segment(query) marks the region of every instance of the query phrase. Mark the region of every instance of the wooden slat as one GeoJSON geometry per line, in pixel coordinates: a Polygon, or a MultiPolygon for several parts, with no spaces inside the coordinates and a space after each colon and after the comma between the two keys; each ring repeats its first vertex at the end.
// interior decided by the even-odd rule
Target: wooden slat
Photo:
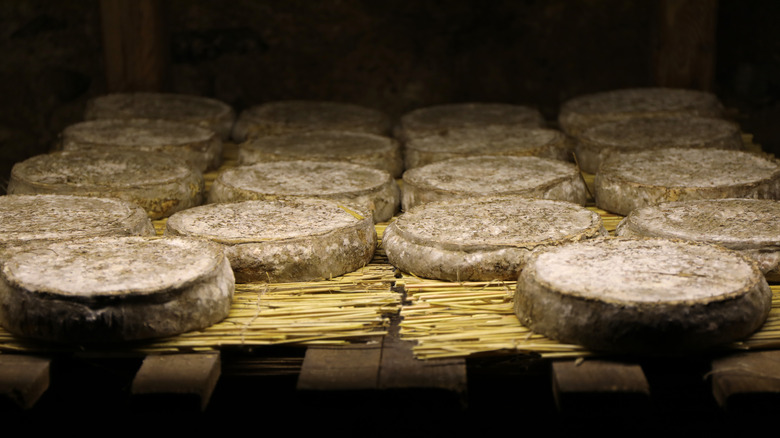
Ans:
{"type": "Polygon", "coordinates": [[[217,352],[207,354],[189,354],[157,355],[147,356],[132,383],[131,392],[136,406],[145,410],[153,410],[160,408],[185,411],[194,409],[205,410],[221,373],[220,356],[217,352]]]}
{"type": "Polygon", "coordinates": [[[0,354],[0,397],[10,404],[23,409],[29,409],[33,406],[49,387],[50,379],[50,359],[24,355],[6,354],[0,354]]]}
{"type": "Polygon", "coordinates": [[[297,384],[297,390],[372,390],[377,388],[380,361],[381,357],[381,344],[371,344],[340,347],[311,347],[307,349],[297,384]]]}
{"type": "Polygon", "coordinates": [[[758,409],[762,412],[780,409],[780,350],[753,352],[733,355],[713,361],[711,373],[712,377],[713,395],[720,406],[728,411],[737,412],[750,412],[758,409]]]}
{"type": "Polygon", "coordinates": [[[166,40],[162,8],[163,0],[101,0],[100,5],[107,84],[109,92],[164,91],[165,85],[169,50],[166,40]]]}
{"type": "Polygon", "coordinates": [[[603,360],[570,360],[553,362],[552,368],[553,390],[557,406],[561,412],[576,413],[605,412],[609,410],[618,409],[625,412],[639,412],[649,404],[649,385],[640,366],[636,364],[603,360]]]}
{"type": "Polygon", "coordinates": [[[658,3],[659,9],[653,71],[656,85],[661,86],[711,90],[714,82],[715,52],[715,34],[717,19],[717,0],[662,0],[658,3]]]}

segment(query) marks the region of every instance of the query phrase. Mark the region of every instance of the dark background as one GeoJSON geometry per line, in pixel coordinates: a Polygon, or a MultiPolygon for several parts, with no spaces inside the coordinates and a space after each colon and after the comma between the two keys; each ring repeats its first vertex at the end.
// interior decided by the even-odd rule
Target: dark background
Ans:
{"type": "MultiPolygon", "coordinates": [[[[576,95],[616,88],[654,85],[653,58],[657,45],[658,3],[651,1],[609,0],[426,0],[414,1],[392,0],[231,0],[167,0],[163,4],[169,61],[166,90],[215,97],[239,109],[265,101],[296,98],[346,101],[382,109],[395,116],[418,107],[447,102],[490,101],[526,104],[539,108],[550,121],[555,121],[560,103],[576,95]]],[[[102,43],[100,1],[17,0],[0,3],[0,181],[5,182],[12,163],[49,149],[64,126],[80,121],[88,98],[108,92],[102,43]]],[[[780,148],[779,105],[780,85],[780,2],[769,0],[720,0],[717,4],[714,77],[709,88],[723,100],[746,132],[753,133],[766,150],[777,153],[780,148]]]]}

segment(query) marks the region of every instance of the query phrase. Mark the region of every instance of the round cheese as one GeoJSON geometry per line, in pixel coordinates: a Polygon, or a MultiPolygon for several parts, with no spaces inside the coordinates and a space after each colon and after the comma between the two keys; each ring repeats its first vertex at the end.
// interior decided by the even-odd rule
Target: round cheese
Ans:
{"type": "Polygon", "coordinates": [[[546,124],[544,118],[538,110],[526,106],[498,103],[456,103],[420,108],[412,111],[402,116],[394,136],[404,141],[434,135],[445,134],[448,130],[463,128],[480,129],[494,127],[511,127],[544,128],[546,124]]]}
{"type": "Polygon", "coordinates": [[[400,177],[403,171],[403,160],[398,142],[388,137],[355,132],[317,131],[254,138],[242,143],[239,148],[239,164],[251,164],[272,161],[312,160],[319,161],[344,161],[383,170],[395,177],[400,177]]]}
{"type": "Polygon", "coordinates": [[[587,199],[587,189],[576,166],[565,162],[535,157],[500,157],[481,156],[468,158],[455,158],[408,170],[403,174],[403,186],[402,205],[405,212],[416,205],[429,202],[471,198],[481,196],[514,195],[562,200],[584,205],[587,199]]]}
{"type": "Polygon", "coordinates": [[[488,197],[483,198],[419,205],[406,212],[388,226],[383,236],[382,243],[390,263],[402,270],[422,277],[455,281],[480,280],[516,280],[533,248],[607,235],[599,215],[576,204],[560,201],[514,197],[488,197]]]}
{"type": "Polygon", "coordinates": [[[739,198],[780,199],[780,164],[775,160],[747,152],[716,149],[671,148],[660,151],[647,151],[614,155],[603,162],[595,179],[595,197],[597,206],[605,210],[624,215],[637,208],[662,202],[701,199],[739,198]]]}
{"type": "Polygon", "coordinates": [[[381,135],[388,135],[392,122],[388,115],[380,111],[362,106],[340,102],[293,100],[272,102],[245,109],[240,115],[233,130],[232,136],[235,141],[241,142],[251,137],[257,137],[314,131],[350,131],[381,135]]]}
{"type": "Polygon", "coordinates": [[[770,311],[772,293],[766,281],[754,262],[736,252],[710,244],[659,239],[595,239],[545,248],[533,254],[519,277],[515,299],[515,311],[521,322],[536,332],[560,341],[580,344],[591,349],[622,353],[659,355],[692,353],[709,347],[742,339],[760,328],[770,311]]]}
{"type": "Polygon", "coordinates": [[[265,200],[311,197],[334,200],[345,205],[353,205],[360,209],[372,212],[375,223],[389,220],[398,209],[400,201],[400,189],[390,174],[380,170],[354,164],[340,162],[294,161],[279,161],[243,166],[227,169],[219,174],[211,187],[209,203],[226,203],[247,200],[265,200]]]}
{"type": "Polygon", "coordinates": [[[35,156],[13,166],[7,192],[11,194],[65,194],[98,197],[113,197],[129,201],[142,207],[153,220],[166,217],[174,212],[200,204],[203,198],[204,182],[202,174],[179,159],[163,153],[123,150],[92,150],[88,151],[65,151],[35,156]]]}
{"type": "Polygon", "coordinates": [[[329,278],[357,270],[370,262],[374,252],[377,239],[373,221],[369,213],[355,211],[332,201],[300,198],[271,201],[248,201],[236,203],[210,204],[179,212],[169,218],[166,225],[166,235],[178,235],[204,238],[223,244],[238,282],[264,281],[275,282],[309,281],[329,278]]]}
{"type": "Polygon", "coordinates": [[[780,261],[780,201],[772,200],[740,199],[712,199],[662,203],[633,210],[617,227],[616,234],[620,236],[633,237],[658,237],[691,240],[716,244],[741,252],[757,261],[761,270],[765,273],[773,271],[777,274],[780,261]]]}
{"type": "Polygon", "coordinates": [[[739,125],[720,119],[692,117],[687,118],[677,117],[675,118],[638,118],[600,124],[586,129],[577,140],[575,149],[578,163],[584,172],[596,173],[600,164],[605,157],[617,153],[664,149],[673,147],[700,148],[743,149],[743,143],[739,125]]]}
{"type": "Polygon", "coordinates": [[[223,142],[212,130],[185,123],[148,119],[129,119],[125,120],[107,119],[83,122],[69,126],[62,132],[62,149],[67,150],[88,150],[98,148],[125,148],[135,150],[165,152],[183,159],[201,172],[220,167],[223,142]]]}
{"type": "Polygon", "coordinates": [[[9,195],[0,197],[0,246],[3,250],[34,242],[58,240],[67,240],[87,237],[133,235],[153,236],[155,231],[149,218],[143,209],[132,203],[112,198],[97,198],[62,195],[9,195]]]}
{"type": "Polygon", "coordinates": [[[57,242],[15,253],[4,263],[0,280],[0,325],[15,335],[50,341],[81,343],[125,341],[172,335],[209,326],[225,318],[229,311],[235,284],[230,265],[220,246],[212,242],[178,238],[104,237],[68,242],[57,242]]]}
{"type": "Polygon", "coordinates": [[[108,119],[159,119],[183,122],[214,130],[224,140],[229,138],[235,118],[235,112],[229,105],[217,100],[204,97],[181,94],[137,92],[138,93],[117,93],[100,96],[90,100],[87,104],[85,115],[85,120],[108,119]]]}
{"type": "Polygon", "coordinates": [[[559,113],[559,125],[568,135],[577,136],[589,127],[602,123],[640,117],[668,117],[673,116],[722,118],[724,114],[723,106],[714,94],[695,90],[666,88],[633,88],[615,90],[579,96],[564,102],[559,113]]]}
{"type": "Polygon", "coordinates": [[[535,156],[563,160],[571,160],[571,146],[568,139],[562,132],[553,130],[518,127],[489,126],[485,128],[453,128],[437,134],[411,139],[405,144],[404,155],[406,170],[451,158],[468,157],[481,155],[496,156],[535,156]]]}

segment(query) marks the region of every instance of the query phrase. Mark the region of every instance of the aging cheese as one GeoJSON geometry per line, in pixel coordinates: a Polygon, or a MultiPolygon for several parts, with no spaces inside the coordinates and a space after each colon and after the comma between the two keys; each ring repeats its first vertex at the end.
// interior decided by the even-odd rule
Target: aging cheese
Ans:
{"type": "Polygon", "coordinates": [[[404,271],[423,277],[455,281],[478,280],[515,280],[534,248],[607,235],[599,215],[576,204],[560,201],[514,197],[488,197],[483,198],[419,205],[406,212],[388,226],[384,234],[382,243],[390,263],[404,271]]]}
{"type": "Polygon", "coordinates": [[[87,151],[65,151],[35,156],[13,166],[7,192],[11,194],[64,194],[97,197],[113,197],[129,201],[144,208],[151,219],[167,217],[174,212],[198,205],[203,201],[204,182],[202,174],[179,159],[163,153],[121,150],[109,151],[101,150],[87,151]]]}
{"type": "Polygon", "coordinates": [[[223,143],[214,131],[189,124],[163,120],[141,119],[131,119],[123,120],[109,119],[83,122],[69,126],[62,132],[62,149],[67,150],[89,150],[97,148],[125,148],[133,150],[165,152],[183,159],[201,172],[220,167],[223,143]]]}
{"type": "Polygon", "coordinates": [[[233,130],[232,137],[236,142],[241,142],[249,138],[283,134],[316,131],[346,131],[359,132],[380,135],[388,135],[392,122],[388,115],[378,110],[357,105],[339,102],[321,101],[291,100],[285,101],[271,102],[246,109],[240,115],[233,130]]]}
{"type": "Polygon", "coordinates": [[[267,200],[309,197],[334,200],[345,205],[355,205],[359,209],[370,211],[375,222],[389,221],[398,209],[400,201],[400,189],[390,174],[380,170],[354,164],[340,162],[294,161],[279,161],[243,166],[227,169],[219,174],[211,187],[209,203],[227,203],[248,200],[267,200]]]}
{"type": "Polygon", "coordinates": [[[365,133],[330,131],[316,131],[254,138],[242,143],[239,148],[239,164],[251,164],[272,161],[314,160],[319,161],[344,161],[383,170],[395,177],[400,177],[403,172],[403,162],[399,143],[391,138],[365,133]]]}
{"type": "Polygon", "coordinates": [[[619,153],[649,150],[657,150],[675,147],[698,148],[743,149],[743,143],[739,126],[734,123],[720,119],[692,117],[688,118],[678,117],[674,118],[638,118],[600,124],[589,128],[582,133],[577,140],[575,149],[578,163],[583,171],[596,174],[600,164],[607,156],[619,153]]]}
{"type": "Polygon", "coordinates": [[[129,235],[150,236],[154,235],[155,231],[145,211],[136,205],[129,202],[111,198],[96,198],[62,195],[9,195],[0,197],[0,249],[41,241],[73,239],[88,237],[129,235]]]}
{"type": "Polygon", "coordinates": [[[179,212],[169,218],[166,225],[166,234],[204,238],[223,244],[238,282],[266,281],[275,282],[307,281],[330,278],[354,271],[366,265],[372,259],[377,239],[373,221],[369,213],[355,211],[332,201],[301,198],[297,199],[258,201],[206,205],[179,212]]]}
{"type": "Polygon", "coordinates": [[[85,114],[85,120],[110,119],[158,119],[183,122],[214,130],[224,141],[229,138],[235,118],[235,112],[230,106],[220,101],[209,98],[182,94],[137,92],[139,93],[117,93],[100,96],[93,99],[88,102],[85,114]]]}
{"type": "Polygon", "coordinates": [[[490,126],[485,128],[453,128],[437,134],[411,139],[405,145],[404,152],[405,166],[407,170],[447,159],[484,155],[493,156],[532,156],[571,161],[572,148],[568,139],[563,132],[547,129],[516,127],[490,126]]]}
{"type": "Polygon", "coordinates": [[[536,332],[561,341],[580,344],[590,349],[622,353],[659,355],[692,353],[717,345],[740,340],[757,330],[764,322],[770,310],[772,293],[763,276],[754,262],[736,252],[710,244],[659,239],[595,239],[542,249],[534,253],[519,277],[515,299],[515,311],[521,322],[536,332]]]}
{"type": "Polygon", "coordinates": [[[396,129],[395,136],[405,142],[412,139],[445,133],[451,129],[477,129],[505,127],[546,128],[546,122],[538,110],[526,106],[498,103],[480,103],[464,103],[440,105],[416,109],[404,115],[396,129]]]}
{"type": "Polygon", "coordinates": [[[722,118],[724,113],[723,106],[714,94],[695,90],[657,87],[659,88],[639,88],[621,89],[579,96],[564,102],[559,113],[559,124],[566,133],[576,137],[589,127],[602,123],[641,117],[668,117],[673,116],[722,118]]]}
{"type": "Polygon", "coordinates": [[[636,237],[658,237],[691,240],[716,244],[738,251],[756,260],[762,272],[776,275],[780,274],[778,267],[780,263],[780,201],[772,200],[740,199],[712,199],[662,203],[633,210],[618,226],[616,232],[617,236],[636,237]]]}
{"type": "Polygon", "coordinates": [[[608,158],[601,166],[595,180],[595,196],[597,207],[626,216],[637,208],[662,202],[701,199],[744,198],[769,199],[780,199],[780,164],[775,160],[743,151],[702,148],[673,148],[660,151],[647,151],[621,154],[608,158]]]}
{"type": "Polygon", "coordinates": [[[471,198],[482,196],[515,195],[529,197],[562,200],[584,205],[587,199],[587,190],[580,174],[575,165],[561,161],[534,157],[500,157],[481,156],[468,158],[455,158],[408,170],[403,174],[403,186],[402,205],[405,212],[417,205],[429,202],[471,198]]]}
{"type": "Polygon", "coordinates": [[[0,324],[10,332],[19,336],[51,341],[78,343],[125,341],[172,335],[209,326],[225,318],[229,311],[235,284],[230,265],[220,246],[212,242],[178,238],[105,237],[67,242],[57,242],[15,253],[5,261],[0,278],[0,324]]]}

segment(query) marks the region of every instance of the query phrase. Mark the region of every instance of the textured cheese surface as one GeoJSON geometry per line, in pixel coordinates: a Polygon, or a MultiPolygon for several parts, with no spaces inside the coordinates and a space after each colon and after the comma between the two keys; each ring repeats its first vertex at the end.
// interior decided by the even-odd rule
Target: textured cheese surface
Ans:
{"type": "Polygon", "coordinates": [[[595,145],[625,149],[685,147],[727,146],[731,148],[739,148],[742,144],[739,126],[729,121],[718,119],[691,117],[687,118],[679,117],[672,118],[642,118],[617,121],[593,126],[582,133],[581,139],[595,145]]]}
{"type": "Polygon", "coordinates": [[[635,88],[608,91],[576,97],[564,103],[562,110],[586,114],[646,112],[656,112],[682,110],[701,108],[708,108],[719,103],[713,94],[694,90],[666,88],[635,88]]]}
{"type": "Polygon", "coordinates": [[[73,238],[113,234],[154,234],[151,223],[142,208],[128,202],[110,198],[97,198],[61,195],[8,195],[0,197],[0,242],[17,242],[33,240],[73,238]]]}
{"type": "Polygon", "coordinates": [[[183,286],[213,272],[225,257],[219,246],[210,242],[178,238],[153,239],[134,237],[93,239],[49,244],[44,250],[37,249],[15,254],[3,265],[3,273],[9,282],[31,291],[63,296],[82,297],[144,295],[152,295],[183,286]]]}
{"type": "Polygon", "coordinates": [[[780,201],[772,200],[740,199],[714,199],[664,203],[635,210],[620,224],[620,232],[650,237],[662,237],[695,240],[721,244],[733,249],[771,248],[780,251],[780,201]]]}
{"type": "MultiPolygon", "coordinates": [[[[278,241],[318,235],[353,226],[362,220],[354,216],[361,214],[345,207],[340,207],[336,202],[312,199],[299,199],[295,200],[263,201],[249,201],[238,203],[205,205],[180,212],[168,219],[167,227],[176,229],[180,233],[218,240],[239,241],[278,241]]],[[[370,214],[361,211],[366,217],[370,214]]]]}
{"type": "Polygon", "coordinates": [[[124,146],[150,150],[169,145],[188,145],[207,142],[215,135],[213,131],[193,125],[163,120],[140,119],[116,120],[95,120],[78,123],[70,126],[63,131],[63,146],[66,150],[70,148],[86,144],[124,146]]]}
{"type": "Polygon", "coordinates": [[[193,170],[182,161],[164,154],[141,151],[116,150],[112,151],[95,150],[93,151],[66,151],[36,156],[15,165],[12,171],[12,178],[17,177],[33,184],[84,187],[127,187],[146,186],[183,179],[192,174],[193,170]]]}
{"type": "Polygon", "coordinates": [[[406,149],[412,149],[429,152],[447,152],[460,154],[481,155],[520,153],[524,150],[532,151],[553,144],[561,144],[564,140],[564,135],[558,131],[546,129],[520,128],[500,128],[490,127],[485,129],[465,128],[456,128],[449,130],[445,133],[412,139],[406,145],[406,149]]]}
{"type": "Polygon", "coordinates": [[[573,203],[558,201],[511,197],[507,198],[479,198],[473,200],[423,204],[414,208],[400,216],[393,224],[403,236],[419,244],[459,248],[464,249],[471,247],[492,247],[514,246],[531,248],[538,245],[553,243],[584,234],[590,237],[598,235],[601,223],[597,214],[573,203]]]}
{"type": "Polygon", "coordinates": [[[538,110],[526,106],[496,103],[463,103],[434,106],[416,109],[401,117],[400,128],[403,137],[410,139],[440,133],[449,129],[458,128],[483,128],[493,126],[513,126],[517,125],[530,128],[541,128],[545,126],[544,118],[538,110]]]}
{"type": "Polygon", "coordinates": [[[780,173],[780,166],[776,162],[750,153],[731,150],[670,148],[660,153],[656,151],[647,151],[623,154],[606,159],[599,173],[626,181],[655,186],[674,187],[714,187],[738,185],[764,181],[770,178],[776,178],[780,173]]]}
{"type": "Polygon", "coordinates": [[[87,120],[102,119],[113,119],[144,118],[174,120],[184,120],[191,122],[229,117],[232,119],[233,110],[226,104],[217,100],[198,96],[163,93],[117,93],[98,97],[92,100],[88,105],[85,117],[87,120]]]}
{"type": "Polygon", "coordinates": [[[737,253],[709,245],[653,239],[641,240],[599,239],[547,249],[533,260],[533,269],[539,282],[563,293],[596,300],[632,303],[640,302],[647,303],[678,302],[688,300],[722,300],[753,285],[756,281],[757,268],[737,253]]]}
{"type": "Polygon", "coordinates": [[[434,163],[407,171],[404,175],[404,181],[417,186],[435,188],[440,190],[490,194],[535,188],[562,178],[570,178],[577,173],[576,167],[568,163],[534,157],[494,157],[483,156],[468,158],[457,158],[434,163]]]}
{"type": "Polygon", "coordinates": [[[388,173],[375,169],[347,163],[329,162],[286,161],[262,163],[249,166],[241,166],[229,169],[219,174],[218,179],[224,185],[250,191],[255,191],[266,194],[301,196],[310,196],[327,195],[375,190],[391,179],[388,173]]]}

